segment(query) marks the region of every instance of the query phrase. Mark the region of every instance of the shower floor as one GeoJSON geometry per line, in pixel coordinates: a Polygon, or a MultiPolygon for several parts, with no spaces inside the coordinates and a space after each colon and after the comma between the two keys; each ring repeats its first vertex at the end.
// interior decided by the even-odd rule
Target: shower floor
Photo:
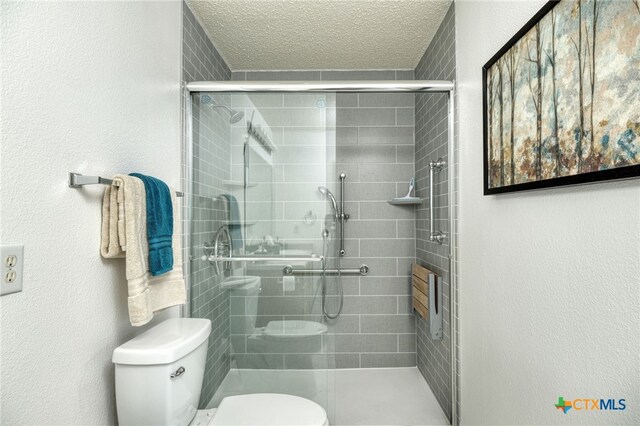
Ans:
{"type": "Polygon", "coordinates": [[[216,408],[224,397],[238,394],[268,392],[298,395],[315,401],[327,408],[331,426],[365,425],[449,425],[448,421],[431,390],[417,368],[359,369],[313,370],[260,370],[238,369],[231,370],[206,408],[216,408]]]}

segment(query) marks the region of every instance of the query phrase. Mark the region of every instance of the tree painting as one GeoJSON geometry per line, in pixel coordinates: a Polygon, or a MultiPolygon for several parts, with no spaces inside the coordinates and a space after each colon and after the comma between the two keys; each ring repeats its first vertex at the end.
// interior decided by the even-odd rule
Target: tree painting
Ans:
{"type": "Polygon", "coordinates": [[[640,3],[636,0],[561,0],[521,37],[488,66],[485,79],[488,163],[487,177],[490,189],[630,166],[640,165],[640,3]]]}
{"type": "Polygon", "coordinates": [[[499,167],[500,183],[501,186],[505,185],[504,172],[504,137],[503,114],[504,97],[503,72],[503,66],[502,61],[499,61],[498,66],[498,80],[499,102],[499,136],[500,142],[499,146],[500,154],[499,153],[500,162],[498,166],[499,167]]]}
{"type": "Polygon", "coordinates": [[[542,39],[539,21],[534,28],[535,29],[530,36],[528,42],[532,46],[527,46],[527,61],[532,64],[534,69],[529,68],[527,76],[527,82],[531,95],[536,114],[535,160],[533,166],[536,180],[541,179],[542,173],[542,99],[544,79],[542,79],[542,55],[541,51],[542,39]]]}
{"type": "Polygon", "coordinates": [[[553,176],[557,177],[561,175],[562,151],[559,142],[558,133],[559,129],[558,120],[558,93],[556,87],[557,78],[556,71],[556,18],[555,9],[550,10],[550,46],[545,51],[547,62],[551,70],[551,91],[552,113],[551,124],[552,128],[551,143],[551,151],[554,155],[553,176]]]}
{"type": "Polygon", "coordinates": [[[517,81],[517,77],[520,59],[520,54],[518,46],[514,46],[507,54],[505,64],[508,76],[509,92],[510,96],[509,100],[510,112],[510,143],[509,147],[510,151],[510,161],[509,165],[510,175],[510,182],[511,184],[515,183],[515,159],[514,155],[515,145],[515,133],[514,129],[515,119],[515,111],[516,95],[518,90],[517,81]]]}

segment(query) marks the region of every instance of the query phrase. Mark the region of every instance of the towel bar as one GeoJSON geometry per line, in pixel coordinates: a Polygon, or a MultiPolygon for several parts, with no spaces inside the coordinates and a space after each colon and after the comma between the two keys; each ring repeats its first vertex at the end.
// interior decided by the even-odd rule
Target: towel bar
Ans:
{"type": "MultiPolygon", "coordinates": [[[[72,188],[80,188],[86,185],[92,185],[96,184],[111,185],[113,180],[97,176],[87,176],[77,173],[69,172],[68,186],[72,188]]],[[[182,197],[184,196],[183,192],[176,191],[176,197],[182,197]]]]}

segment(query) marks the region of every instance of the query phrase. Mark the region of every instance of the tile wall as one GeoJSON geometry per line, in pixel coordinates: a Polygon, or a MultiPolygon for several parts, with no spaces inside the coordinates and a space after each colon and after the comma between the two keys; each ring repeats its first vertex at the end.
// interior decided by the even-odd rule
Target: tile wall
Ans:
{"type": "MultiPolygon", "coordinates": [[[[229,115],[224,110],[204,105],[200,96],[195,96],[192,104],[193,124],[193,154],[191,159],[185,158],[188,154],[183,145],[183,161],[184,167],[182,187],[187,189],[188,172],[185,167],[192,161],[193,169],[192,193],[185,193],[185,201],[191,196],[192,204],[191,239],[189,248],[185,248],[184,260],[188,263],[190,254],[194,259],[183,269],[190,274],[190,308],[192,317],[211,319],[212,331],[210,338],[200,404],[206,406],[230,368],[230,347],[229,294],[218,285],[224,277],[215,273],[213,267],[200,259],[203,243],[212,240],[214,231],[226,221],[226,214],[216,197],[227,190],[222,182],[231,178],[229,167],[220,167],[230,163],[231,159],[229,115]]],[[[231,74],[224,60],[217,51],[187,5],[183,2],[183,36],[182,57],[183,81],[208,80],[230,80],[231,74]]],[[[212,96],[215,103],[228,103],[230,97],[226,96],[212,96]]],[[[182,220],[189,220],[186,202],[182,220]]]]}
{"type": "MultiPolygon", "coordinates": [[[[351,268],[366,263],[372,270],[367,277],[351,276],[343,278],[345,294],[343,314],[336,320],[326,322],[331,332],[325,344],[330,367],[343,368],[416,366],[415,325],[410,304],[410,265],[415,259],[415,216],[413,207],[390,206],[387,202],[390,198],[405,195],[414,170],[414,94],[337,94],[335,98],[335,117],[325,117],[331,132],[320,140],[313,136],[320,134],[312,121],[319,95],[282,95],[275,100],[270,96],[268,100],[255,98],[254,104],[264,103],[259,109],[272,128],[275,140],[283,144],[274,157],[280,181],[275,190],[283,199],[277,200],[277,211],[283,225],[276,230],[291,246],[302,243],[299,232],[310,232],[306,237],[317,242],[318,229],[303,227],[302,217],[307,210],[313,210],[319,223],[324,221],[324,213],[328,212],[328,204],[319,197],[316,187],[325,183],[339,200],[340,194],[338,174],[346,173],[346,212],[350,214],[345,231],[346,256],[342,261],[342,267],[351,268]],[[325,167],[310,173],[324,162],[325,167]]],[[[413,79],[413,71],[331,71],[233,72],[233,80],[312,80],[413,79]]],[[[307,310],[296,304],[301,299],[283,301],[281,283],[275,280],[271,287],[278,293],[275,297],[261,295],[259,309],[262,314],[277,313],[276,303],[287,307],[290,320],[305,312],[305,319],[323,321],[312,294],[307,295],[307,310]]],[[[318,365],[297,354],[283,354],[272,360],[277,368],[308,368],[318,365]]],[[[336,299],[330,298],[327,307],[331,313],[337,309],[336,299]]],[[[329,278],[328,290],[335,294],[336,278],[329,278]]],[[[328,111],[332,106],[333,99],[325,99],[328,111]]],[[[330,267],[335,266],[335,255],[331,260],[330,267]]],[[[335,252],[334,240],[331,252],[335,252]]]]}
{"type": "MultiPolygon", "coordinates": [[[[436,184],[434,194],[435,228],[448,235],[443,245],[429,241],[429,210],[427,201],[416,210],[416,262],[439,274],[443,287],[443,320],[444,338],[440,341],[430,339],[428,319],[416,318],[417,348],[417,366],[428,382],[445,413],[450,417],[451,413],[451,395],[450,320],[449,303],[450,289],[449,266],[449,252],[451,240],[448,217],[448,190],[447,167],[435,175],[436,184]]],[[[416,141],[415,148],[417,191],[418,197],[429,198],[429,162],[442,158],[448,163],[455,160],[448,157],[448,103],[446,94],[416,94],[416,141]]],[[[454,5],[452,4],[436,34],[415,70],[416,79],[440,80],[455,80],[455,46],[454,5]]]]}

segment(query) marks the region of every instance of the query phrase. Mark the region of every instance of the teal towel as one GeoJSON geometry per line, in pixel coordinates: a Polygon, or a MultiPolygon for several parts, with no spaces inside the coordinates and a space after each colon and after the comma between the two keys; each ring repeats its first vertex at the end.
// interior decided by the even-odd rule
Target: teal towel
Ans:
{"type": "Polygon", "coordinates": [[[174,261],[173,256],[172,241],[173,227],[173,209],[171,195],[169,188],[164,182],[153,177],[136,173],[129,174],[142,180],[145,188],[146,203],[147,234],[149,250],[149,269],[152,276],[160,275],[172,270],[174,261]]]}
{"type": "Polygon", "coordinates": [[[230,223],[228,226],[232,242],[233,249],[238,249],[243,247],[243,240],[240,221],[240,216],[238,204],[237,200],[234,195],[226,194],[222,194],[221,197],[223,197],[227,200],[228,212],[228,218],[230,223]]]}

